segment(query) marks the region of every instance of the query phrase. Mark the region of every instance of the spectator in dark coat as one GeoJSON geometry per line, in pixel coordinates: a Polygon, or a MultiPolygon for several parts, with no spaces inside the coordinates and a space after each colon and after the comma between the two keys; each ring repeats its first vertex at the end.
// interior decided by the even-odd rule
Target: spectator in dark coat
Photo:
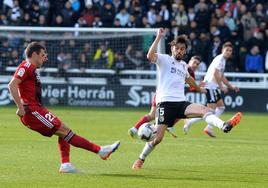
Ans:
{"type": "Polygon", "coordinates": [[[106,2],[104,5],[104,7],[102,11],[101,12],[101,20],[103,24],[104,27],[112,27],[113,25],[114,20],[115,16],[115,12],[113,7],[111,3],[110,2],[106,2]]]}
{"type": "Polygon", "coordinates": [[[210,16],[205,4],[201,4],[198,12],[196,13],[195,20],[196,21],[198,26],[197,26],[199,30],[201,30],[203,32],[208,32],[209,28],[210,16]]]}
{"type": "Polygon", "coordinates": [[[74,22],[73,15],[74,13],[72,9],[71,4],[68,0],[65,4],[65,6],[61,12],[61,14],[63,18],[63,25],[67,27],[71,27],[74,26],[74,22]]]}

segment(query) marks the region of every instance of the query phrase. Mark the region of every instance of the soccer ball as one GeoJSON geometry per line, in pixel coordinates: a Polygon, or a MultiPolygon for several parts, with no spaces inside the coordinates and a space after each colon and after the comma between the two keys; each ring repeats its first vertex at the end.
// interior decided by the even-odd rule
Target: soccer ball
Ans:
{"type": "Polygon", "coordinates": [[[155,138],[156,134],[156,126],[155,128],[154,124],[150,123],[145,123],[143,124],[142,124],[138,131],[138,135],[140,139],[146,142],[152,141],[155,138]]]}

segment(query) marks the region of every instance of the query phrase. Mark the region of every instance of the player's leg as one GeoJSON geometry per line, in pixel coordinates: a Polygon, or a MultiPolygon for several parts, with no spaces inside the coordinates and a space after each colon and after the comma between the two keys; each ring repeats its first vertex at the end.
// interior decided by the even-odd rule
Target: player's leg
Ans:
{"type": "MultiPolygon", "coordinates": [[[[193,118],[187,119],[185,121],[185,123],[183,127],[183,131],[186,135],[188,133],[192,125],[197,122],[203,120],[203,118],[199,117],[195,118],[193,118]]],[[[206,132],[204,128],[204,132],[211,136],[212,138],[213,136],[213,130],[211,130],[211,132],[206,132]]],[[[212,106],[210,107],[209,108],[210,112],[214,113],[214,110],[212,106]]]]}
{"type": "MultiPolygon", "coordinates": [[[[31,111],[29,112],[22,118],[21,119],[24,125],[25,125],[29,128],[43,135],[44,136],[51,137],[56,131],[60,125],[61,124],[60,120],[51,113],[45,108],[39,107],[32,107],[31,111]]],[[[61,165],[59,171],[62,173],[72,173],[77,172],[77,171],[74,166],[70,163],[70,144],[65,141],[61,138],[58,139],[58,144],[60,153],[61,161],[61,165]]]]}
{"type": "Polygon", "coordinates": [[[149,122],[155,119],[155,116],[156,106],[154,106],[152,105],[149,113],[145,115],[136,123],[134,127],[138,130],[141,125],[147,122],[149,122]]]}
{"type": "MultiPolygon", "coordinates": [[[[220,116],[224,111],[225,107],[224,106],[223,100],[221,99],[215,103],[209,103],[207,104],[208,108],[210,108],[213,113],[218,117],[220,117],[220,116]]],[[[214,126],[210,124],[209,124],[203,129],[204,133],[211,137],[215,138],[217,136],[214,133],[213,128],[214,126]]]]}
{"type": "Polygon", "coordinates": [[[222,101],[222,105],[220,104],[219,106],[218,104],[215,110],[215,115],[219,117],[220,117],[220,115],[224,113],[225,109],[225,106],[223,102],[222,101]]]}
{"type": "Polygon", "coordinates": [[[162,125],[157,125],[157,131],[155,139],[153,141],[149,142],[146,143],[139,157],[134,163],[132,167],[132,169],[138,170],[138,169],[142,168],[143,165],[146,158],[162,140],[164,136],[165,132],[167,128],[167,125],[161,124],[162,125]]]}
{"type": "MultiPolygon", "coordinates": [[[[213,129],[214,125],[212,125],[208,124],[203,130],[204,133],[210,137],[215,138],[216,138],[216,134],[215,136],[213,129]]],[[[208,107],[210,112],[214,114],[215,114],[216,103],[207,103],[207,107],[208,107]]]]}
{"type": "Polygon", "coordinates": [[[169,126],[166,130],[173,138],[177,138],[178,137],[175,132],[175,127],[174,127],[180,120],[180,118],[178,118],[174,121],[174,125],[170,127],[169,126]]]}
{"type": "Polygon", "coordinates": [[[135,125],[135,126],[131,128],[128,130],[128,134],[133,138],[135,138],[137,134],[137,132],[140,126],[145,123],[152,121],[155,117],[156,106],[155,102],[153,102],[151,108],[150,112],[142,117],[135,125]]]}
{"type": "Polygon", "coordinates": [[[54,115],[45,108],[37,106],[35,107],[31,107],[30,111],[21,119],[22,123],[29,128],[37,132],[38,132],[44,136],[50,137],[54,134],[60,136],[59,143],[59,147],[61,155],[61,160],[65,165],[64,169],[60,168],[60,172],[74,172],[74,167],[70,163],[69,150],[69,144],[97,153],[103,159],[107,159],[110,155],[113,152],[117,149],[120,143],[116,141],[114,144],[106,146],[99,146],[95,144],[90,142],[83,138],[75,134],[66,126],[54,115]]]}
{"type": "Polygon", "coordinates": [[[78,172],[76,168],[70,163],[70,144],[65,141],[60,136],[58,139],[58,145],[60,153],[61,159],[61,165],[59,171],[59,172],[64,173],[74,173],[78,172]]]}
{"type": "Polygon", "coordinates": [[[59,137],[58,138],[58,146],[60,153],[61,157],[61,161],[62,165],[64,163],[69,163],[70,161],[70,144],[65,141],[64,140],[63,138],[59,137]]]}
{"type": "Polygon", "coordinates": [[[184,134],[187,134],[194,123],[195,123],[202,120],[202,118],[192,118],[188,119],[185,119],[184,122],[183,130],[184,134]]]}
{"type": "Polygon", "coordinates": [[[177,113],[178,109],[176,108],[174,108],[174,103],[168,102],[162,102],[164,103],[159,103],[156,110],[156,121],[157,131],[156,136],[153,141],[149,142],[146,143],[140,155],[139,156],[138,160],[135,161],[132,167],[132,169],[138,169],[142,168],[142,166],[146,158],[162,140],[168,127],[172,127],[173,126],[176,119],[180,117],[177,117],[177,113]]]}
{"type": "Polygon", "coordinates": [[[118,141],[113,144],[105,146],[100,146],[78,135],[73,133],[71,129],[66,126],[66,125],[62,123],[61,125],[55,133],[55,135],[56,135],[62,138],[67,142],[73,146],[77,147],[93,152],[97,154],[104,160],[105,160],[119,147],[120,143],[119,141],[118,141]]]}
{"type": "MultiPolygon", "coordinates": [[[[214,111],[216,107],[217,96],[216,93],[217,93],[216,90],[211,89],[207,89],[206,98],[208,106],[209,104],[210,111],[214,113],[214,111]]],[[[203,119],[199,117],[196,118],[191,118],[187,120],[186,121],[183,127],[183,130],[186,135],[189,131],[189,130],[193,124],[203,119]]],[[[204,132],[210,136],[214,135],[213,134],[212,129],[211,132],[208,131],[204,129],[204,132]]]]}
{"type": "Polygon", "coordinates": [[[229,120],[225,122],[220,119],[211,112],[210,112],[209,108],[200,104],[199,104],[194,103],[188,106],[185,111],[185,116],[190,117],[201,117],[209,124],[211,124],[217,127],[223,131],[223,132],[227,133],[235,126],[240,122],[242,114],[241,113],[237,113],[229,120]]]}
{"type": "MultiPolygon", "coordinates": [[[[224,104],[222,98],[222,94],[220,89],[207,89],[207,93],[206,95],[207,101],[207,105],[218,118],[220,116],[216,115],[216,107],[219,106],[224,106],[224,104]]],[[[209,125],[209,124],[203,129],[204,133],[211,137],[216,137],[213,131],[213,125],[209,125]]]]}

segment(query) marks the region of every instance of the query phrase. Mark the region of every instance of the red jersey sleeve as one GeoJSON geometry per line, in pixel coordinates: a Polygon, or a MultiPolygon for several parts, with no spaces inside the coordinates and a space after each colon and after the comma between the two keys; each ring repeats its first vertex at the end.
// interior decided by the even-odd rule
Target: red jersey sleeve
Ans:
{"type": "MultiPolygon", "coordinates": [[[[191,78],[192,76],[194,80],[195,79],[195,75],[194,71],[190,68],[188,68],[188,71],[191,76],[191,78]]],[[[195,88],[190,86],[189,91],[195,91],[195,88]]]]}
{"type": "Polygon", "coordinates": [[[26,79],[28,77],[30,69],[31,64],[28,62],[22,62],[18,67],[15,73],[14,72],[14,77],[21,80],[22,81],[26,79]]]}
{"type": "Polygon", "coordinates": [[[195,75],[194,71],[190,68],[188,68],[188,71],[191,76],[195,79],[195,75]]]}

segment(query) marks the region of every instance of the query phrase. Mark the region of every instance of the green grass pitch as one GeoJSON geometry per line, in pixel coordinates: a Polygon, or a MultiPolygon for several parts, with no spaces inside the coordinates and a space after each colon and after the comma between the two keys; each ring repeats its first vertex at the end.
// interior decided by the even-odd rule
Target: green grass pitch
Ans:
{"type": "MultiPolygon", "coordinates": [[[[73,129],[73,131],[101,145],[111,143],[117,140],[121,140],[121,147],[107,161],[103,161],[94,154],[77,148],[71,147],[71,162],[82,172],[78,174],[58,174],[59,164],[59,155],[56,137],[46,138],[22,126],[15,114],[15,107],[1,107],[0,112],[0,188],[12,187],[17,188],[45,187],[90,187],[111,188],[130,187],[157,188],[161,187],[200,188],[232,188],[236,187],[247,188],[268,188],[268,118],[267,114],[257,114],[245,113],[241,123],[227,135],[215,129],[218,137],[212,140],[201,132],[206,123],[201,122],[193,126],[188,135],[182,135],[182,121],[176,125],[176,132],[179,136],[176,140],[167,134],[161,144],[153,151],[144,164],[144,168],[138,171],[133,171],[131,167],[145,144],[139,140],[132,140],[127,134],[127,130],[144,114],[150,109],[98,109],[76,108],[51,108],[52,112],[73,129]]],[[[225,120],[233,114],[227,113],[221,117],[225,120]]]]}

